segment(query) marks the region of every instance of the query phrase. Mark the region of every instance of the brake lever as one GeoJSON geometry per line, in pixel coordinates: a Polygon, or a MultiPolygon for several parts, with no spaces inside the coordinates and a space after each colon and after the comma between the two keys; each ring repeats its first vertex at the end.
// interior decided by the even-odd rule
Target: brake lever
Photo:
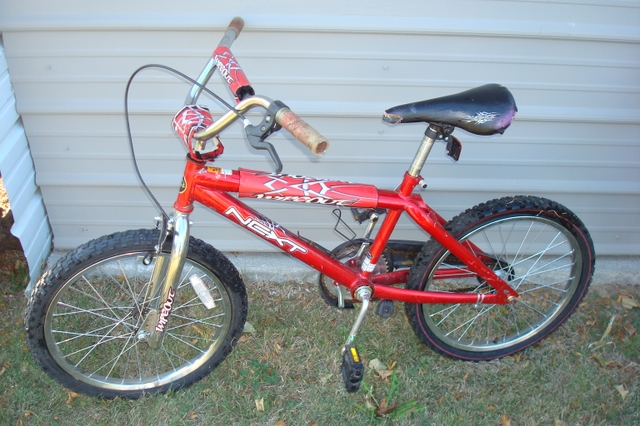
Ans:
{"type": "Polygon", "coordinates": [[[254,130],[248,127],[253,127],[260,128],[255,126],[248,126],[246,130],[247,136],[252,147],[258,150],[266,150],[270,155],[276,166],[276,173],[280,173],[283,169],[283,165],[275,148],[271,143],[267,142],[259,135],[253,134],[254,130]]]}
{"type": "Polygon", "coordinates": [[[283,165],[275,148],[271,143],[265,141],[266,138],[275,132],[281,129],[281,126],[276,122],[275,118],[276,112],[286,105],[279,101],[273,101],[267,110],[260,124],[256,126],[250,124],[245,126],[245,131],[250,144],[254,149],[261,150],[266,150],[270,155],[276,166],[276,173],[282,173],[283,165]]]}

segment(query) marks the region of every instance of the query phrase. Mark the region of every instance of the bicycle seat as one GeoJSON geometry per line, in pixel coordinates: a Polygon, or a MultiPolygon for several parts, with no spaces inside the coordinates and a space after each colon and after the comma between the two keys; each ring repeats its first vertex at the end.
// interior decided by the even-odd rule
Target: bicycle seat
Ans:
{"type": "Polygon", "coordinates": [[[474,134],[483,135],[502,134],[514,119],[517,109],[514,98],[507,88],[498,84],[487,84],[457,94],[396,106],[385,111],[383,120],[393,124],[419,122],[453,125],[474,134]]]}

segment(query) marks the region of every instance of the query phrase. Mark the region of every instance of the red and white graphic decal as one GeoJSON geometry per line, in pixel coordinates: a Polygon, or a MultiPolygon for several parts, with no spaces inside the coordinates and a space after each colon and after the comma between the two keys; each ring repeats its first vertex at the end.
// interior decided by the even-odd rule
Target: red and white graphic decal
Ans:
{"type": "Polygon", "coordinates": [[[293,241],[287,238],[285,232],[276,224],[267,220],[253,217],[248,215],[246,218],[234,207],[230,207],[223,213],[227,216],[233,217],[239,223],[249,230],[258,234],[269,240],[273,241],[280,247],[284,248],[288,247],[287,251],[291,253],[298,251],[302,253],[308,253],[307,249],[299,245],[293,241]],[[278,235],[277,230],[284,235],[278,235]]]}
{"type": "Polygon", "coordinates": [[[333,181],[303,176],[272,173],[242,169],[240,169],[240,178],[239,197],[255,198],[282,201],[302,202],[312,204],[372,208],[377,207],[378,193],[375,186],[338,181],[333,181]]]}
{"type": "Polygon", "coordinates": [[[225,46],[218,46],[215,50],[212,56],[223,77],[229,86],[233,94],[238,98],[242,88],[250,88],[250,84],[245,74],[229,48],[225,46]]]}
{"type": "Polygon", "coordinates": [[[192,158],[208,161],[212,161],[224,152],[224,147],[219,138],[215,137],[215,145],[213,150],[206,152],[194,150],[194,135],[212,125],[214,121],[211,114],[206,106],[196,105],[185,105],[174,117],[172,123],[175,132],[188,150],[192,158]]]}
{"type": "Polygon", "coordinates": [[[193,154],[192,142],[194,134],[205,129],[214,122],[210,112],[206,106],[194,105],[185,105],[174,117],[172,122],[174,131],[183,142],[186,148],[193,154]]]}

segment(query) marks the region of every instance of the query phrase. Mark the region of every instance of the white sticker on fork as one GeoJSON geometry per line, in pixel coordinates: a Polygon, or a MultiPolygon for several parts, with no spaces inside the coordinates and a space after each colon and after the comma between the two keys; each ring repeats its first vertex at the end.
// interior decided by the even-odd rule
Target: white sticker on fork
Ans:
{"type": "Polygon", "coordinates": [[[201,301],[207,309],[213,309],[215,306],[215,302],[212,297],[207,287],[204,283],[201,278],[194,274],[189,279],[190,282],[196,294],[201,301]]]}
{"type": "Polygon", "coordinates": [[[373,272],[375,266],[376,265],[371,263],[371,255],[368,253],[365,258],[361,266],[361,271],[366,272],[373,272]]]}

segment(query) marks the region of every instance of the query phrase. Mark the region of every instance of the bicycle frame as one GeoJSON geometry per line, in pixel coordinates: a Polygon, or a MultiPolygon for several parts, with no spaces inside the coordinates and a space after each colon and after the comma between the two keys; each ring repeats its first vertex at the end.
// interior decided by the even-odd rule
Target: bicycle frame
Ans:
{"type": "Polygon", "coordinates": [[[239,225],[349,289],[354,299],[363,302],[363,309],[351,335],[355,334],[371,298],[421,304],[430,303],[501,304],[512,303],[519,294],[482,262],[482,250],[469,243],[460,243],[444,229],[445,220],[426,204],[421,197],[411,193],[422,180],[420,173],[439,132],[429,127],[413,161],[396,191],[382,190],[370,185],[320,180],[314,178],[243,170],[228,171],[208,166],[204,160],[196,160],[191,155],[205,148],[206,141],[216,137],[238,119],[242,119],[252,146],[258,149],[267,149],[280,170],[281,163],[272,145],[263,141],[273,132],[283,127],[318,156],[329,146],[327,140],[281,102],[254,95],[253,89],[229,47],[242,29],[242,19],[235,18],[187,97],[187,104],[195,104],[202,89],[219,66],[238,104],[199,133],[191,134],[183,139],[189,150],[181,188],[174,206],[175,214],[169,225],[173,230],[173,241],[171,258],[156,265],[151,282],[154,305],[139,338],[148,340],[154,349],[160,346],[164,333],[163,323],[170,314],[174,290],[185,260],[189,237],[189,217],[194,201],[212,209],[225,218],[239,225]],[[382,208],[388,211],[359,271],[344,265],[314,243],[292,233],[227,193],[237,193],[241,197],[247,197],[351,207],[382,208]],[[494,288],[494,292],[471,294],[406,290],[391,285],[407,282],[409,270],[371,275],[395,227],[403,212],[465,264],[468,270],[454,268],[439,270],[436,278],[478,277],[494,288]],[[264,108],[267,112],[261,125],[253,126],[242,114],[256,107],[264,108]],[[284,186],[278,191],[265,191],[264,177],[278,179],[284,186]],[[310,197],[302,188],[310,183],[323,185],[323,189],[310,197]],[[195,151],[189,140],[194,137],[195,151]],[[252,133],[260,127],[260,134],[252,133]]]}
{"type": "Polygon", "coordinates": [[[230,171],[208,166],[187,157],[182,188],[174,205],[177,214],[188,215],[193,209],[193,203],[197,202],[212,209],[225,218],[243,227],[274,246],[345,286],[353,293],[361,286],[370,286],[374,298],[414,303],[468,303],[507,304],[518,294],[480,260],[469,245],[457,241],[443,227],[445,220],[426,204],[420,196],[411,193],[421,179],[419,175],[414,177],[406,173],[397,191],[380,190],[374,186],[344,182],[319,180],[313,178],[239,169],[230,171]],[[229,192],[239,193],[241,197],[264,198],[279,201],[294,201],[309,203],[389,209],[376,237],[373,241],[368,255],[359,272],[349,268],[309,241],[296,235],[230,195],[229,192]],[[476,275],[496,289],[495,293],[469,295],[463,294],[407,290],[389,285],[405,282],[408,275],[408,270],[372,275],[373,268],[382,253],[402,212],[407,213],[417,224],[463,262],[470,272],[453,269],[441,272],[449,278],[476,275]],[[293,195],[300,190],[302,184],[323,186],[324,195],[314,192],[314,197],[293,195]],[[279,196],[264,195],[269,187],[260,182],[274,179],[280,183],[279,196]],[[330,189],[338,186],[340,191],[330,189]],[[262,192],[257,188],[263,186],[262,192]]]}

